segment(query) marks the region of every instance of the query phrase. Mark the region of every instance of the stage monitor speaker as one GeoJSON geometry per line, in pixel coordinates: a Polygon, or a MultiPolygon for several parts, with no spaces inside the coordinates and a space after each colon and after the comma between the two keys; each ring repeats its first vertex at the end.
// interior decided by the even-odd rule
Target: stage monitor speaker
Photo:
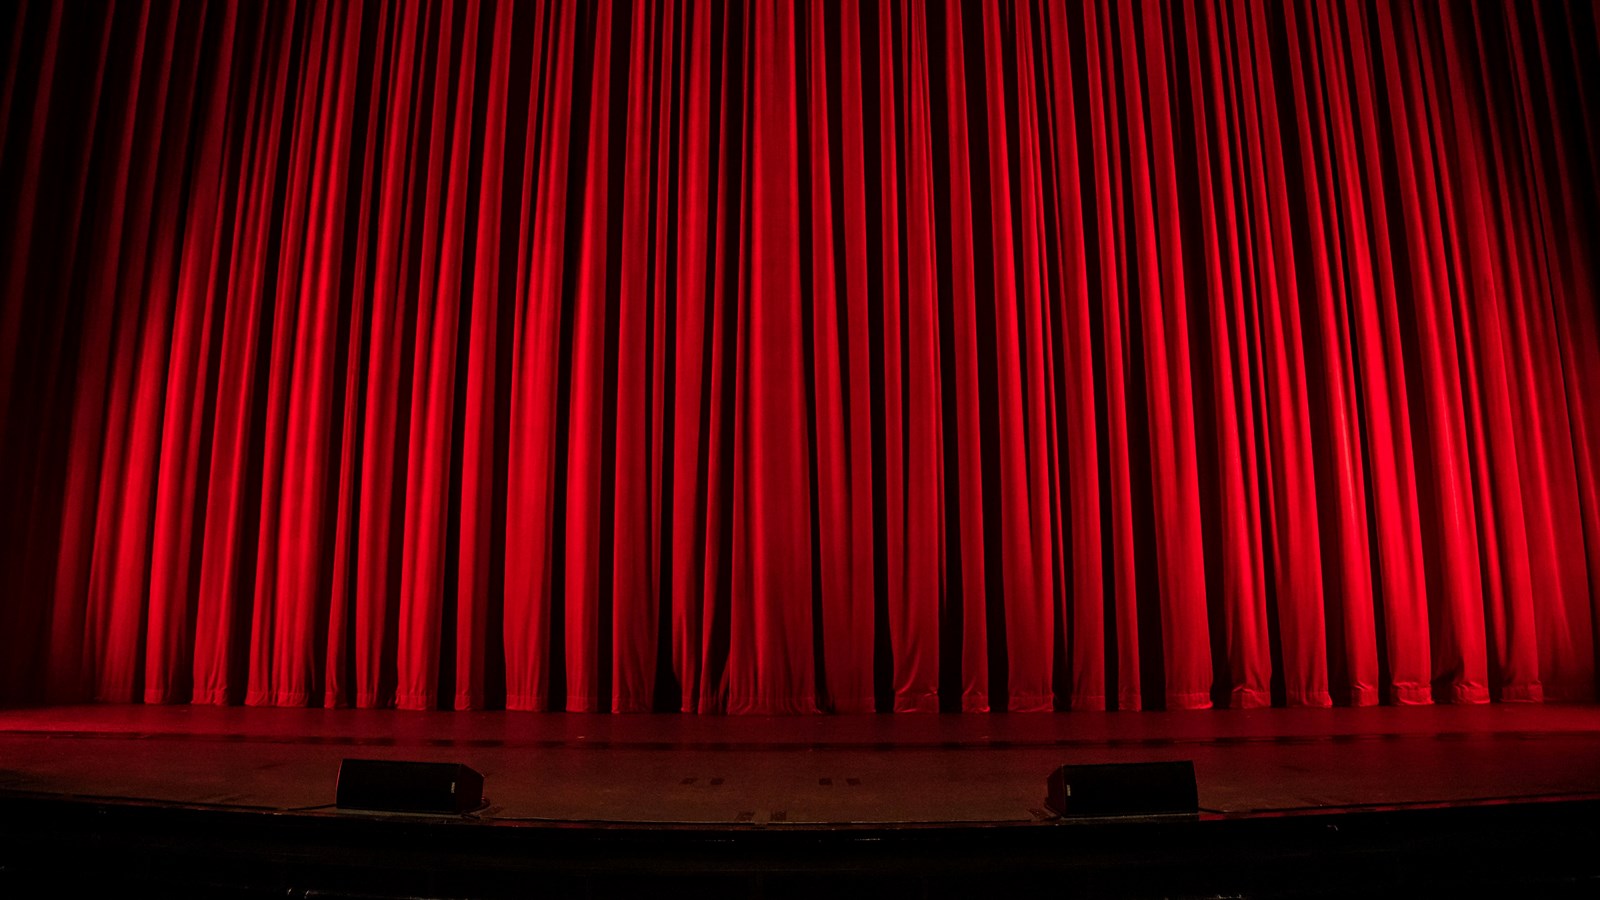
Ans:
{"type": "Polygon", "coordinates": [[[350,759],[344,759],[340,767],[336,789],[336,806],[340,808],[402,812],[462,814],[479,808],[483,802],[483,775],[462,764],[350,759]]]}
{"type": "Polygon", "coordinates": [[[1196,815],[1198,811],[1197,787],[1192,761],[1086,765],[1063,765],[1049,776],[1046,805],[1064,818],[1172,815],[1196,815]]]}

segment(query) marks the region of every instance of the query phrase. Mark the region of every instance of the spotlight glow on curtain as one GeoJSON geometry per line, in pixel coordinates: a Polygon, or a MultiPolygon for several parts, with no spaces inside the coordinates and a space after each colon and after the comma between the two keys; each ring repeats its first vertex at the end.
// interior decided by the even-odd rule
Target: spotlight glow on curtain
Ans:
{"type": "Polygon", "coordinates": [[[23,0],[9,9],[0,103],[0,444],[6,544],[0,674],[10,699],[756,712],[1366,704],[1592,698],[1600,563],[1600,347],[1595,273],[1600,32],[1587,2],[795,2],[62,2],[23,0]]]}

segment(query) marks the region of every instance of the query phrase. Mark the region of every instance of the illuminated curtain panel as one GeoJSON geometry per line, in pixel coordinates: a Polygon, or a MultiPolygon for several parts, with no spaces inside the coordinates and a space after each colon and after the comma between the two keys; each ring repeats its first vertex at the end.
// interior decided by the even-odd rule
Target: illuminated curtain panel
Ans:
{"type": "Polygon", "coordinates": [[[0,103],[0,574],[0,693],[10,699],[753,713],[1365,704],[1592,698],[1600,561],[1600,340],[1595,266],[1600,58],[1595,6],[1581,2],[584,2],[23,2],[7,7],[0,103]]]}

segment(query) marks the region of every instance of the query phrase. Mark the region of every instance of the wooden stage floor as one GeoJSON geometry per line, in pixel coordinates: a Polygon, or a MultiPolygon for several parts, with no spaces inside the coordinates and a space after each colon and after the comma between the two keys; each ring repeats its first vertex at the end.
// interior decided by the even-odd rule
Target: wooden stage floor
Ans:
{"type": "Polygon", "coordinates": [[[1600,796],[1600,706],[1453,706],[1174,712],[957,715],[886,715],[766,718],[243,708],[133,705],[0,710],[0,789],[6,792],[261,810],[307,810],[330,816],[354,815],[331,809],[338,766],[345,757],[462,762],[484,773],[489,804],[479,821],[641,824],[736,828],[1041,822],[1046,775],[1060,764],[1187,759],[1194,761],[1201,804],[1208,816],[1241,817],[1364,808],[1600,796]]]}
{"type": "Polygon", "coordinates": [[[1530,896],[1591,899],[1600,891],[1600,706],[1512,706],[944,716],[753,718],[114,706],[0,710],[0,896],[425,898],[608,897],[871,900],[1036,895],[1134,900],[1180,897],[1282,898],[1530,896]],[[1198,817],[1052,819],[1043,810],[1046,775],[1060,764],[1192,759],[1204,812],[1198,817]],[[334,809],[337,768],[345,757],[462,762],[484,773],[489,806],[472,816],[427,816],[334,809]]]}

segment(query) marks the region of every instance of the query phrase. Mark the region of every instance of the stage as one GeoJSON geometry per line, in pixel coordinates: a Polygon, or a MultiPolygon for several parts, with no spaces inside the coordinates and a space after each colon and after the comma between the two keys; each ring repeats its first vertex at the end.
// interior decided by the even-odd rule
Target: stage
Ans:
{"type": "Polygon", "coordinates": [[[1600,888],[1595,839],[1600,808],[1600,708],[1589,706],[1443,706],[957,716],[890,715],[763,718],[145,706],[78,706],[0,711],[0,804],[7,847],[0,874],[25,887],[98,877],[171,892],[406,896],[517,895],[536,882],[558,895],[602,895],[646,885],[656,894],[790,896],[792,891],[875,892],[909,884],[911,895],[959,896],[986,884],[1053,885],[1084,895],[1144,896],[1217,892],[1246,896],[1332,895],[1421,884],[1583,895],[1600,888]],[[1203,813],[1190,819],[1060,820],[1044,810],[1045,777],[1058,764],[1192,759],[1203,813]],[[335,778],[343,758],[462,762],[483,773],[488,806],[462,818],[333,809],[335,778]],[[127,862],[89,870],[69,865],[73,850],[90,844],[127,862]]]}
{"type": "Polygon", "coordinates": [[[719,0],[139,0],[117,3],[20,2],[0,22],[0,419],[0,896],[864,898],[1048,896],[1198,898],[1600,895],[1600,276],[1592,235],[1600,232],[1600,3],[1526,2],[719,0]],[[376,812],[334,802],[344,760],[457,763],[483,774],[485,802],[460,815],[376,812]],[[1183,814],[1129,815],[1143,783],[1125,781],[1093,816],[1047,810],[1047,778],[1062,765],[1183,762],[1183,814]]]}

